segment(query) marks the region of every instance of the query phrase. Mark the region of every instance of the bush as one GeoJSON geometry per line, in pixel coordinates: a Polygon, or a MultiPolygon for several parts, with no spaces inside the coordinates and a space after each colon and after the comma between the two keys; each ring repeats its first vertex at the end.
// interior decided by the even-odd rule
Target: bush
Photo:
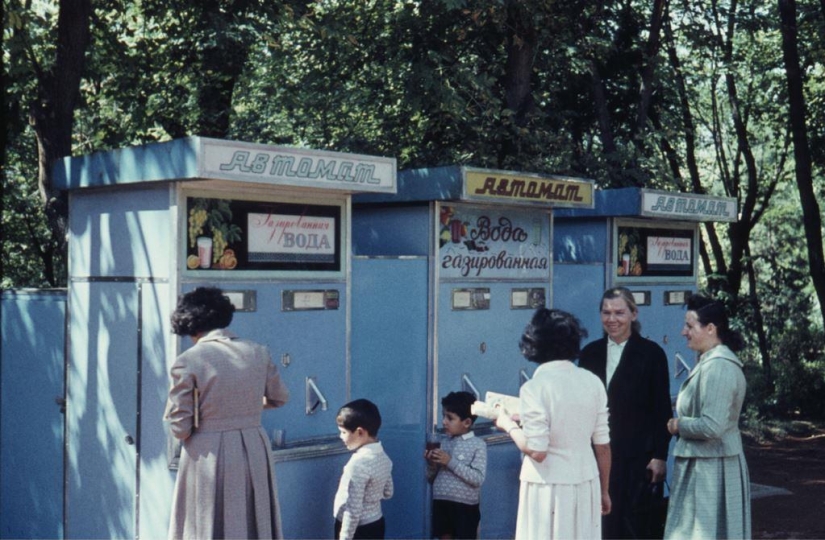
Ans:
{"type": "Polygon", "coordinates": [[[794,360],[773,363],[773,381],[768,380],[761,367],[753,363],[746,363],[744,370],[748,385],[743,414],[749,422],[772,418],[801,418],[818,420],[825,419],[825,361],[794,360]]]}
{"type": "Polygon", "coordinates": [[[821,360],[811,361],[800,360],[781,363],[776,371],[775,384],[775,398],[777,411],[789,415],[796,415],[804,418],[819,419],[825,419],[825,365],[825,361],[821,360]]]}

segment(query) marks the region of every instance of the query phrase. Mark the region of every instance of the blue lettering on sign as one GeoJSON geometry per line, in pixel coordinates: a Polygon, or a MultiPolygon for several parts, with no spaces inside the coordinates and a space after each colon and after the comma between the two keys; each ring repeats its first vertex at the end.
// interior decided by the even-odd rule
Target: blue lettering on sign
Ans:
{"type": "Polygon", "coordinates": [[[330,181],[363,184],[380,184],[382,179],[375,177],[376,165],[330,159],[304,157],[297,159],[293,156],[276,155],[272,156],[266,153],[258,153],[252,156],[250,152],[245,150],[236,150],[228,162],[219,165],[219,170],[229,172],[236,171],[242,173],[262,175],[267,174],[267,168],[270,176],[313,180],[322,179],[330,181]]]}
{"type": "Polygon", "coordinates": [[[679,261],[690,262],[690,258],[688,252],[685,250],[664,250],[664,260],[668,261],[672,261],[679,262],[679,261]]]}
{"type": "Polygon", "coordinates": [[[331,246],[327,237],[316,234],[292,233],[285,233],[283,235],[283,247],[288,248],[297,247],[302,249],[315,250],[330,249],[331,246]]]}
{"type": "Polygon", "coordinates": [[[724,201],[709,201],[683,197],[663,196],[658,196],[655,203],[651,208],[651,212],[659,212],[686,215],[711,216],[716,216],[729,217],[728,204],[724,201]]]}
{"type": "Polygon", "coordinates": [[[460,270],[461,275],[465,277],[472,275],[479,278],[485,270],[517,270],[521,269],[532,270],[548,270],[550,260],[546,257],[511,255],[505,250],[497,254],[483,255],[445,255],[441,264],[443,269],[453,269],[460,270]]]}

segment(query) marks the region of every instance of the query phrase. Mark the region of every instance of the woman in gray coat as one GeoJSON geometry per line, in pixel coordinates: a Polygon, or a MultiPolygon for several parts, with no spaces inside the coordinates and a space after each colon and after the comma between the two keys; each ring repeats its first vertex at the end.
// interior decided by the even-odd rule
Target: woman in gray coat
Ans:
{"type": "Polygon", "coordinates": [[[688,347],[700,354],[699,361],[682,385],[677,400],[677,417],[668,421],[668,430],[677,437],[674,451],[675,461],[665,534],[665,539],[751,538],[750,483],[738,424],[746,389],[746,383],[741,362],[734,353],[743,347],[742,336],[730,329],[724,307],[720,302],[696,295],[689,299],[682,333],[687,339],[688,347]]]}
{"type": "Polygon", "coordinates": [[[219,288],[198,288],[181,297],[171,319],[174,333],[191,337],[195,345],[180,354],[171,369],[172,387],[170,391],[167,416],[173,435],[183,441],[174,493],[169,538],[283,538],[270,443],[261,423],[262,408],[285,405],[288,393],[265,346],[239,338],[225,329],[232,320],[234,307],[219,288]]]}

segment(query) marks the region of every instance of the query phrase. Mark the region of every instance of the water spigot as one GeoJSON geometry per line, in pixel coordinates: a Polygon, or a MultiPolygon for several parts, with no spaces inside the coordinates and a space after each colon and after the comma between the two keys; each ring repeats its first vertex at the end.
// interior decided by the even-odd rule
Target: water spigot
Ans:
{"type": "Polygon", "coordinates": [[[311,415],[315,413],[319,405],[320,405],[322,411],[328,410],[328,404],[327,400],[315,382],[315,377],[306,377],[306,414],[311,415]]]}

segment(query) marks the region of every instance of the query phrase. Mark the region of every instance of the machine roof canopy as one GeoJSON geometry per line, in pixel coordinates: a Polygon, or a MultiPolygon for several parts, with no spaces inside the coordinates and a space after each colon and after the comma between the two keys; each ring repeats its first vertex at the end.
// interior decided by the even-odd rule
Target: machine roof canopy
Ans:
{"type": "Polygon", "coordinates": [[[166,181],[195,180],[213,180],[306,188],[315,188],[351,192],[370,192],[392,194],[396,192],[396,159],[379,157],[196,137],[175,140],[95,153],[77,157],[67,157],[57,162],[54,168],[54,186],[59,189],[74,189],[166,181]]]}

